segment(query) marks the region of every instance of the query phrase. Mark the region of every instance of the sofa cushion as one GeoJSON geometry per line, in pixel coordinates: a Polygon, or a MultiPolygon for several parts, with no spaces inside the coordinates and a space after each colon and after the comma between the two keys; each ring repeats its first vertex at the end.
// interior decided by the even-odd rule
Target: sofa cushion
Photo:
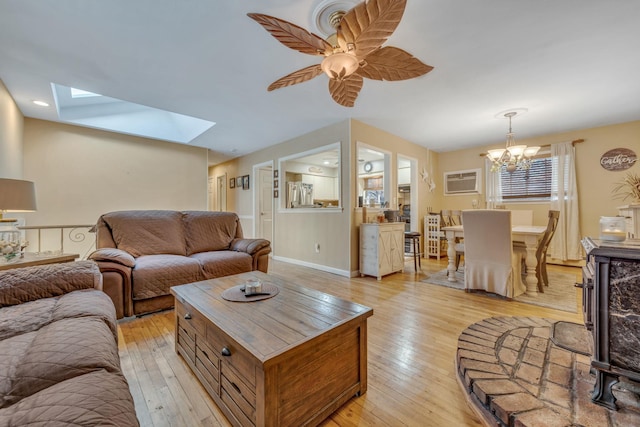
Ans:
{"type": "Polygon", "coordinates": [[[175,255],[145,255],[136,259],[136,268],[132,270],[132,281],[134,285],[132,289],[134,300],[149,298],[170,294],[169,290],[170,286],[178,284],[190,283],[204,279],[201,264],[196,260],[188,257],[175,255]]]}
{"type": "Polygon", "coordinates": [[[111,373],[106,370],[98,370],[55,384],[32,395],[9,407],[0,410],[0,426],[104,426],[133,427],[139,425],[127,383],[124,377],[118,373],[111,373]]]}
{"type": "Polygon", "coordinates": [[[106,324],[98,318],[87,317],[64,319],[54,322],[39,329],[23,356],[15,367],[9,393],[4,398],[4,402],[0,402],[0,406],[6,406],[17,402],[24,398],[68,379],[101,369],[111,372],[120,372],[120,365],[117,347],[114,343],[112,332],[106,324]]]}
{"type": "Polygon", "coordinates": [[[143,211],[122,211],[114,212],[103,215],[103,219],[110,228],[117,248],[126,251],[136,258],[143,255],[163,254],[186,255],[186,244],[181,212],[157,210],[145,210],[143,211]]]}
{"type": "Polygon", "coordinates": [[[201,264],[204,272],[205,278],[208,279],[243,273],[251,271],[253,259],[252,256],[244,252],[226,251],[212,251],[194,254],[189,258],[196,259],[201,264]]]}
{"type": "Polygon", "coordinates": [[[236,236],[238,231],[238,218],[236,214],[232,212],[185,211],[183,218],[188,256],[197,253],[202,252],[224,250],[229,249],[230,244],[236,236]]]}
{"type": "Polygon", "coordinates": [[[59,296],[74,290],[96,288],[102,288],[102,276],[98,267],[93,261],[77,261],[77,262],[18,268],[0,272],[0,308],[45,298],[59,296]]]}
{"type": "Polygon", "coordinates": [[[114,307],[112,301],[104,292],[92,289],[67,293],[59,297],[45,298],[0,309],[0,341],[17,335],[35,331],[54,321],[69,317],[98,317],[108,326],[117,341],[117,327],[114,307]]]}

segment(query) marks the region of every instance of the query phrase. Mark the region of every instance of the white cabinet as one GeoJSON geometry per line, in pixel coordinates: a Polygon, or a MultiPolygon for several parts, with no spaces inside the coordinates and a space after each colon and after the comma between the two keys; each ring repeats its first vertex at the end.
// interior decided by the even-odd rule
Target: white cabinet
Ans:
{"type": "Polygon", "coordinates": [[[618,207],[619,215],[625,217],[626,226],[627,238],[632,239],[640,239],[640,204],[632,204],[618,207]]]}
{"type": "Polygon", "coordinates": [[[336,188],[337,188],[336,183],[338,181],[336,178],[332,177],[302,174],[302,183],[308,183],[313,185],[313,198],[321,200],[332,200],[338,198],[336,188]]]}
{"type": "Polygon", "coordinates": [[[395,272],[403,270],[404,262],[404,233],[405,223],[388,223],[372,224],[366,223],[360,225],[360,270],[361,276],[367,275],[376,276],[379,281],[383,276],[395,272]]]}

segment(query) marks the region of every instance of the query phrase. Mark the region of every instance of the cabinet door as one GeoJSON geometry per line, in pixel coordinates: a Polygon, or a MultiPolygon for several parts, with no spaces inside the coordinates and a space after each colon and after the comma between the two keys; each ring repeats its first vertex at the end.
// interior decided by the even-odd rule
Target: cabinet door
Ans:
{"type": "Polygon", "coordinates": [[[403,270],[404,264],[404,234],[403,230],[393,230],[392,233],[392,246],[391,255],[392,271],[398,271],[403,270]]]}
{"type": "Polygon", "coordinates": [[[380,230],[379,234],[378,243],[378,275],[380,276],[388,274],[392,271],[393,259],[392,255],[393,251],[392,248],[395,243],[393,233],[391,230],[380,230]]]}

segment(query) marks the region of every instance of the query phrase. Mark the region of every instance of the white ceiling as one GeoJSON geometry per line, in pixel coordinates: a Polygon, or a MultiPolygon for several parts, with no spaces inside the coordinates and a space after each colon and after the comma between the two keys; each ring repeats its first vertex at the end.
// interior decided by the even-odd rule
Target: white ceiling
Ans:
{"type": "Polygon", "coordinates": [[[401,47],[435,69],[420,78],[398,82],[366,81],[353,109],[340,106],[330,98],[326,76],[268,93],[266,86],[289,72],[320,62],[318,58],[286,48],[245,14],[255,12],[279,17],[314,31],[312,12],[321,0],[55,0],[0,0],[0,77],[25,116],[57,121],[56,109],[33,106],[32,99],[43,99],[54,105],[51,82],[74,87],[116,98],[217,123],[190,144],[209,148],[217,161],[246,154],[351,117],[439,152],[502,142],[509,123],[495,114],[513,108],[528,108],[528,113],[514,120],[513,127],[517,139],[640,119],[640,0],[519,0],[408,0],[403,20],[385,45],[401,47]]]}

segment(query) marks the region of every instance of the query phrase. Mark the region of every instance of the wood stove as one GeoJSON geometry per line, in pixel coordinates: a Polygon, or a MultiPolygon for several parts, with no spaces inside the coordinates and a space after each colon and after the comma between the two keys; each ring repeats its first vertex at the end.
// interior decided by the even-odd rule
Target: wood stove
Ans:
{"type": "Polygon", "coordinates": [[[587,254],[587,263],[583,270],[583,283],[578,285],[583,288],[583,310],[585,326],[593,333],[593,353],[591,366],[596,372],[596,381],[592,396],[592,401],[608,408],[616,410],[616,399],[612,392],[612,386],[619,381],[619,377],[625,377],[633,381],[640,381],[640,242],[624,242],[620,243],[597,240],[587,237],[582,240],[582,244],[587,254]]]}

